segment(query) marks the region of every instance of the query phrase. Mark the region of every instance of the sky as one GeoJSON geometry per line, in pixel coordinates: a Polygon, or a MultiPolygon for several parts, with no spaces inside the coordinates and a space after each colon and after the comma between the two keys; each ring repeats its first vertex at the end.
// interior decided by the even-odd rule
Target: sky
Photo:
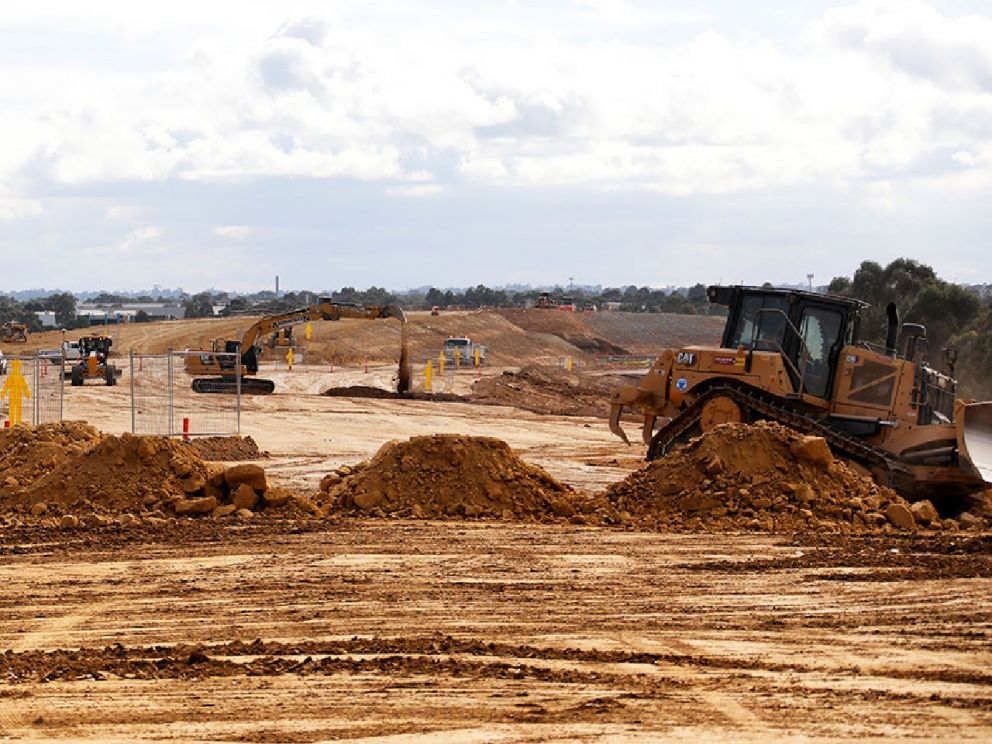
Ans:
{"type": "Polygon", "coordinates": [[[431,1],[183,0],[152,4],[120,0],[35,0],[0,3],[0,291],[41,287],[73,290],[166,287],[247,291],[270,288],[279,274],[282,288],[461,286],[513,284],[691,285],[699,282],[794,283],[852,274],[861,261],[911,257],[930,264],[946,279],[967,283],[992,282],[992,0],[868,0],[851,4],[793,0],[774,10],[765,1],[643,2],[636,0],[431,1]]]}

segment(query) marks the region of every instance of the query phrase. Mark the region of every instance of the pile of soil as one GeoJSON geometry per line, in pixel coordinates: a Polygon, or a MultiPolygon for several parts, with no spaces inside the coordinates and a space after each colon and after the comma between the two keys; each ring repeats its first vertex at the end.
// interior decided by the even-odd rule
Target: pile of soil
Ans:
{"type": "Polygon", "coordinates": [[[347,386],[330,388],[322,392],[321,396],[332,397],[344,397],[382,399],[402,399],[447,402],[465,402],[469,400],[462,396],[446,393],[432,393],[409,391],[403,393],[372,386],[362,385],[347,386]]]}
{"type": "Polygon", "coordinates": [[[95,427],[83,422],[66,421],[37,427],[19,426],[0,430],[0,494],[16,492],[29,485],[47,473],[75,457],[101,439],[101,434],[95,427]]]}
{"type": "Polygon", "coordinates": [[[530,365],[517,372],[505,372],[501,375],[482,379],[474,383],[470,399],[473,403],[510,406],[546,415],[596,416],[606,418],[609,414],[609,400],[618,387],[625,384],[631,384],[631,380],[618,375],[600,376],[591,375],[547,365],[530,365]]]}
{"type": "Polygon", "coordinates": [[[164,437],[102,434],[89,425],[69,422],[32,427],[18,426],[0,436],[0,513],[48,520],[67,528],[91,523],[89,517],[114,514],[174,516],[212,515],[218,518],[236,514],[245,517],[258,508],[283,506],[292,500],[292,495],[281,489],[268,489],[264,469],[256,465],[241,465],[214,471],[185,443],[164,437]]]}
{"type": "Polygon", "coordinates": [[[254,460],[261,459],[263,455],[254,439],[250,436],[243,437],[239,436],[227,437],[201,437],[190,442],[190,448],[202,459],[208,461],[225,461],[230,462],[254,460]]]}
{"type": "Polygon", "coordinates": [[[964,527],[954,520],[941,520],[932,504],[925,500],[911,505],[894,491],[858,474],[844,463],[834,459],[824,439],[802,435],[777,423],[759,422],[753,425],[731,424],[719,426],[607,489],[603,498],[635,522],[658,529],[715,531],[749,529],[779,532],[803,531],[874,532],[930,527],[935,529],[964,527]]]}
{"type": "Polygon", "coordinates": [[[327,510],[385,516],[425,518],[456,517],[543,520],[570,513],[571,488],[558,482],[543,470],[520,460],[504,441],[493,438],[458,435],[417,436],[405,442],[395,441],[385,444],[372,459],[353,468],[342,468],[324,478],[320,488],[329,494],[327,510]]]}

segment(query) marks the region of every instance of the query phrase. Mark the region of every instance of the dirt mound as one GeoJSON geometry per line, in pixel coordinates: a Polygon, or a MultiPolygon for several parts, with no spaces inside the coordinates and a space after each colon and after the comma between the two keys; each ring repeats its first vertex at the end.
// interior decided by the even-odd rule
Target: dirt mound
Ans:
{"type": "Polygon", "coordinates": [[[368,462],[360,466],[340,470],[324,479],[322,489],[329,492],[329,511],[362,512],[377,515],[424,518],[438,518],[447,516],[542,520],[572,511],[567,505],[572,489],[555,480],[543,470],[520,460],[504,441],[493,438],[445,434],[415,437],[405,442],[389,442],[368,462]]]}
{"type": "Polygon", "coordinates": [[[321,396],[334,397],[345,397],[383,399],[400,399],[421,400],[445,402],[467,402],[466,398],[458,395],[445,393],[429,393],[410,391],[402,393],[372,386],[359,385],[330,388],[322,392],[321,396]]]}
{"type": "Polygon", "coordinates": [[[102,434],[88,424],[70,423],[15,428],[0,436],[0,513],[50,520],[61,527],[76,527],[102,515],[125,514],[137,521],[139,512],[151,517],[208,515],[250,517],[255,510],[265,507],[280,507],[299,500],[283,489],[269,488],[264,469],[256,465],[240,465],[212,471],[189,444],[162,437],[102,434]]]}
{"type": "Polygon", "coordinates": [[[102,435],[96,428],[83,422],[66,421],[55,424],[48,424],[37,427],[18,426],[8,429],[0,429],[0,494],[19,490],[76,456],[100,439],[102,435]]]}
{"type": "Polygon", "coordinates": [[[511,406],[541,414],[608,417],[609,411],[609,401],[612,394],[618,387],[631,381],[620,376],[594,376],[553,366],[532,365],[515,372],[505,372],[499,376],[481,379],[474,384],[470,398],[473,403],[511,406]]]}
{"type": "Polygon", "coordinates": [[[254,439],[250,436],[244,437],[237,436],[235,437],[206,437],[193,440],[189,446],[201,459],[209,461],[226,461],[231,462],[261,459],[263,455],[254,439]]]}
{"type": "Polygon", "coordinates": [[[911,505],[891,490],[861,476],[842,462],[834,459],[824,439],[807,437],[775,423],[759,422],[753,425],[724,424],[608,488],[603,497],[631,519],[660,529],[719,530],[754,529],[768,531],[885,531],[930,525],[939,528],[945,526],[928,501],[911,505]]]}

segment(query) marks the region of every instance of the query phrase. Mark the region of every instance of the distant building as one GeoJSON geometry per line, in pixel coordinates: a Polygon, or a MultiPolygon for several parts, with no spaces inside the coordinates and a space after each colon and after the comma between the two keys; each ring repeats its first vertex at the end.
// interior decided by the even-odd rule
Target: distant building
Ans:
{"type": "Polygon", "coordinates": [[[91,324],[130,322],[138,312],[143,311],[150,318],[160,320],[166,319],[171,320],[184,318],[185,310],[182,304],[153,302],[149,303],[122,303],[112,304],[84,303],[77,304],[77,317],[89,317],[91,324]]]}
{"type": "Polygon", "coordinates": [[[57,328],[58,324],[55,317],[55,313],[52,311],[36,311],[34,313],[43,327],[48,328],[57,328]]]}

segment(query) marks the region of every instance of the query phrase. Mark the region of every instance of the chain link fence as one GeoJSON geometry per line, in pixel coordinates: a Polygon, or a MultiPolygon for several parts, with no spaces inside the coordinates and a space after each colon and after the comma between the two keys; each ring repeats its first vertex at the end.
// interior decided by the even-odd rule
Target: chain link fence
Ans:
{"type": "Polygon", "coordinates": [[[21,423],[34,425],[59,422],[63,419],[64,405],[63,370],[64,358],[60,355],[38,355],[4,356],[0,362],[0,417],[5,427],[21,423]]]}
{"type": "Polygon", "coordinates": [[[196,436],[232,436],[240,433],[241,391],[240,354],[232,353],[189,351],[172,351],[165,354],[129,354],[132,434],[191,437],[196,436]],[[229,388],[229,392],[199,393],[193,390],[194,380],[206,378],[218,381],[211,388],[229,388]],[[217,373],[218,368],[230,374],[224,377],[217,373]]]}

